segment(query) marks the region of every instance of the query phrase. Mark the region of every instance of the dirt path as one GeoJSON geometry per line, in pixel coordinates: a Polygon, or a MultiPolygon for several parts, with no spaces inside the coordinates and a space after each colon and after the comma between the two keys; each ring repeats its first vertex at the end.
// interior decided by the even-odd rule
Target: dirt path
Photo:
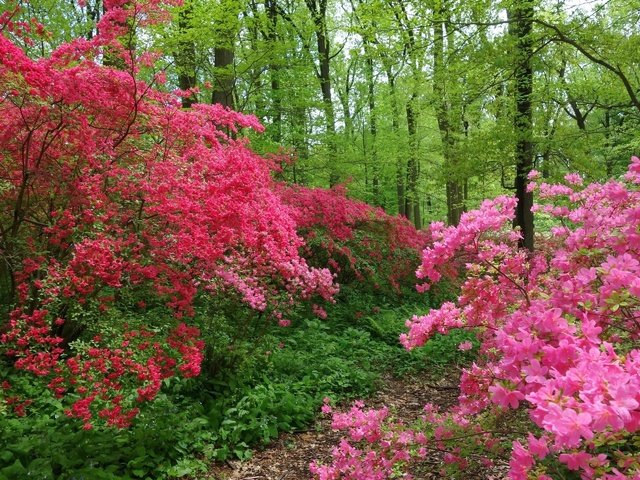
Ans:
{"type": "MultiPolygon", "coordinates": [[[[245,462],[233,461],[214,465],[210,473],[209,480],[303,480],[310,478],[309,465],[312,460],[319,460],[326,463],[330,462],[332,448],[339,442],[342,432],[332,432],[329,419],[321,418],[309,431],[281,435],[279,439],[262,451],[256,451],[251,459],[245,462]]],[[[455,403],[458,393],[451,380],[455,378],[455,374],[441,380],[436,385],[421,377],[397,379],[389,376],[383,379],[383,386],[379,392],[366,402],[366,407],[380,407],[386,404],[399,418],[415,418],[420,414],[425,403],[429,402],[442,407],[448,407],[455,403]]],[[[428,471],[416,472],[416,480],[422,479],[426,480],[443,478],[438,472],[441,458],[428,459],[429,466],[428,471]]],[[[505,477],[500,472],[486,472],[480,476],[476,473],[470,474],[469,479],[500,479],[505,477]]]]}

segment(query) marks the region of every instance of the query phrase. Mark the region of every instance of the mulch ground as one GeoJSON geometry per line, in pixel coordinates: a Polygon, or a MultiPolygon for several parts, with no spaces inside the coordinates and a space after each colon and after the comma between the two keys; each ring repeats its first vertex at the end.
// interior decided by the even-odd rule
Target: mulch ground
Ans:
{"type": "MultiPolygon", "coordinates": [[[[308,431],[284,434],[263,450],[255,451],[253,457],[246,461],[231,461],[213,464],[207,480],[310,480],[309,464],[314,460],[330,463],[332,449],[340,440],[342,432],[336,432],[331,429],[329,418],[320,418],[308,431]]],[[[430,403],[446,408],[456,403],[458,391],[455,385],[457,378],[456,371],[439,381],[435,382],[423,377],[397,378],[386,376],[379,392],[365,402],[366,406],[376,408],[387,405],[397,418],[416,418],[420,415],[425,404],[430,403]]],[[[428,480],[445,478],[439,473],[442,465],[441,453],[436,452],[412,472],[416,480],[428,480]]],[[[506,467],[502,465],[486,471],[469,471],[464,478],[471,480],[501,480],[506,478],[506,467]]]]}

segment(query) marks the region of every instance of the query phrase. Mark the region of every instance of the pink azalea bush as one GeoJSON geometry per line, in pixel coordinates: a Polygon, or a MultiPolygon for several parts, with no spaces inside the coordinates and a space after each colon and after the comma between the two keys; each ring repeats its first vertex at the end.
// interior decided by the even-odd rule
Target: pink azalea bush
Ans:
{"type": "MultiPolygon", "coordinates": [[[[558,222],[548,235],[541,236],[535,254],[517,248],[518,234],[510,229],[516,200],[505,196],[484,202],[478,210],[464,214],[458,227],[431,226],[434,244],[424,250],[418,276],[426,281],[420,288],[427,289],[445,275],[457,274],[451,267],[452,260],[464,261],[466,275],[458,301],[407,321],[409,331],[400,338],[407,349],[421,346],[436,332],[446,333],[453,328],[472,329],[482,343],[477,361],[461,373],[459,405],[447,413],[438,413],[429,405],[420,426],[406,429],[414,440],[418,432],[427,433],[427,438],[412,445],[398,445],[381,436],[363,436],[353,428],[362,417],[380,419],[375,413],[351,410],[348,423],[335,416],[333,426],[347,430],[350,436],[334,451],[334,464],[327,466],[314,464],[311,471],[321,480],[397,478],[398,468],[392,461],[400,451],[403,472],[410,461],[420,461],[419,448],[433,448],[445,453],[444,461],[465,468],[467,460],[455,446],[462,439],[473,439],[490,458],[498,441],[513,437],[509,475],[514,480],[553,478],[552,465],[556,462],[585,479],[640,479],[640,458],[637,454],[640,428],[640,161],[635,156],[624,179],[583,186],[580,175],[569,174],[564,185],[535,184],[535,171],[530,186],[542,202],[533,208],[558,222]],[[530,422],[529,433],[515,428],[483,428],[488,419],[515,410],[527,412],[530,422]],[[381,456],[385,458],[383,473],[370,473],[360,467],[381,456]]],[[[399,433],[383,418],[369,430],[399,433]]]]}

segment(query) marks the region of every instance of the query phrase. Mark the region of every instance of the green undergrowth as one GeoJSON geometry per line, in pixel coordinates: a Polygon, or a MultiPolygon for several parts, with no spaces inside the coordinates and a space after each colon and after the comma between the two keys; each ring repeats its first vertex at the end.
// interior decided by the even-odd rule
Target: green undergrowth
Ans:
{"type": "MultiPolygon", "coordinates": [[[[270,327],[257,338],[245,338],[230,345],[213,345],[219,349],[216,358],[221,358],[226,350],[236,360],[194,380],[167,380],[159,398],[144,409],[133,427],[123,430],[100,428],[82,431],[80,423],[65,417],[61,403],[44,390],[31,392],[41,400],[23,418],[12,418],[0,409],[0,480],[23,478],[54,479],[149,479],[199,477],[211,461],[234,458],[247,459],[253,449],[267,445],[282,432],[308,429],[316,417],[325,395],[337,403],[370,396],[379,386],[381,375],[386,372],[402,375],[440,370],[438,366],[469,361],[474,353],[458,351],[458,344],[473,337],[469,332],[458,331],[446,336],[439,336],[422,348],[409,352],[400,346],[397,336],[405,330],[404,322],[414,314],[426,313],[434,297],[409,295],[401,299],[345,290],[335,305],[327,306],[328,318],[323,321],[301,313],[288,328],[270,327]]],[[[12,382],[28,381],[28,377],[18,378],[13,372],[12,382]]]]}

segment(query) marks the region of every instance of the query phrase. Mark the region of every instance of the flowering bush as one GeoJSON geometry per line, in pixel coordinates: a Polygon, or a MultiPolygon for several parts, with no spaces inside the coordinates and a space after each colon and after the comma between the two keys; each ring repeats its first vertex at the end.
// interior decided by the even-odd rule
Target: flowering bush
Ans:
{"type": "Polygon", "coordinates": [[[165,19],[159,0],[104,2],[107,9],[98,26],[99,33],[90,40],[78,39],[59,47],[47,58],[33,61],[3,34],[32,30],[13,22],[10,11],[0,16],[0,162],[0,295],[12,306],[0,326],[0,349],[18,367],[45,379],[57,395],[73,394],[76,399],[67,414],[83,419],[87,429],[96,415],[119,427],[128,424],[137,411],[137,403],[154,398],[163,379],[178,373],[186,377],[198,375],[203,352],[198,329],[176,321],[192,315],[195,296],[233,292],[253,310],[276,312],[298,299],[317,295],[329,299],[336,291],[330,271],[312,268],[297,253],[303,243],[296,233],[294,219],[275,191],[271,178],[272,164],[251,151],[245,140],[231,137],[242,128],[263,129],[256,119],[213,105],[195,105],[189,110],[180,109],[180,96],[159,91],[165,75],[153,70],[154,54],[128,48],[119,40],[132,29],[165,19]],[[164,304],[173,312],[176,320],[159,321],[154,328],[105,322],[109,312],[133,297],[138,311],[164,304]],[[120,70],[100,65],[99,59],[119,58],[120,70]]]}
{"type": "MultiPolygon", "coordinates": [[[[479,360],[461,373],[459,405],[449,414],[436,414],[429,406],[424,420],[436,426],[423,444],[448,452],[445,461],[463,466],[466,460],[452,450],[452,441],[474,437],[487,446],[510,436],[520,437],[512,443],[509,477],[513,479],[551,479],[549,468],[555,461],[584,478],[640,479],[640,459],[637,454],[640,426],[640,324],[640,159],[634,157],[624,180],[584,186],[578,174],[567,175],[565,185],[530,184],[544,203],[533,208],[559,221],[548,237],[540,238],[540,247],[535,255],[517,248],[518,234],[510,230],[516,200],[503,196],[483,203],[479,210],[464,214],[458,227],[431,226],[434,244],[425,250],[417,276],[426,279],[425,289],[445,275],[456,274],[449,266],[455,257],[466,261],[466,277],[457,304],[450,303],[408,322],[409,332],[400,338],[407,349],[422,345],[436,332],[445,333],[455,327],[475,330],[481,343],[479,360]],[[489,414],[524,408],[533,424],[527,434],[504,428],[500,432],[477,427],[489,414]]],[[[350,478],[365,479],[389,478],[389,469],[383,474],[356,473],[359,466],[382,454],[388,461],[397,452],[419,459],[415,450],[395,447],[381,436],[365,437],[365,447],[355,451],[348,441],[334,452],[333,466],[312,468],[320,479],[350,478]]],[[[353,411],[348,428],[361,414],[353,411]]],[[[351,432],[351,442],[364,438],[351,432]]]]}
{"type": "Polygon", "coordinates": [[[346,284],[358,281],[375,288],[397,293],[402,286],[413,285],[416,280],[414,272],[420,251],[427,243],[427,234],[417,230],[404,217],[392,216],[377,208],[360,201],[347,198],[344,187],[337,187],[330,190],[297,186],[281,188],[281,195],[285,203],[292,207],[294,217],[299,233],[305,240],[302,255],[313,265],[327,267],[336,274],[339,283],[346,284]]]}
{"type": "MultiPolygon", "coordinates": [[[[393,477],[394,473],[408,464],[412,457],[425,458],[427,451],[425,447],[427,440],[423,433],[415,433],[400,421],[393,420],[387,408],[364,410],[364,404],[358,400],[347,413],[337,413],[333,415],[332,428],[347,431],[352,442],[362,442],[366,444],[375,444],[376,448],[357,449],[346,439],[342,439],[340,443],[333,451],[334,464],[327,466],[313,462],[310,467],[312,473],[320,480],[326,480],[343,478],[354,479],[380,480],[393,477]]],[[[328,402],[322,408],[324,414],[332,413],[328,402]]]]}

